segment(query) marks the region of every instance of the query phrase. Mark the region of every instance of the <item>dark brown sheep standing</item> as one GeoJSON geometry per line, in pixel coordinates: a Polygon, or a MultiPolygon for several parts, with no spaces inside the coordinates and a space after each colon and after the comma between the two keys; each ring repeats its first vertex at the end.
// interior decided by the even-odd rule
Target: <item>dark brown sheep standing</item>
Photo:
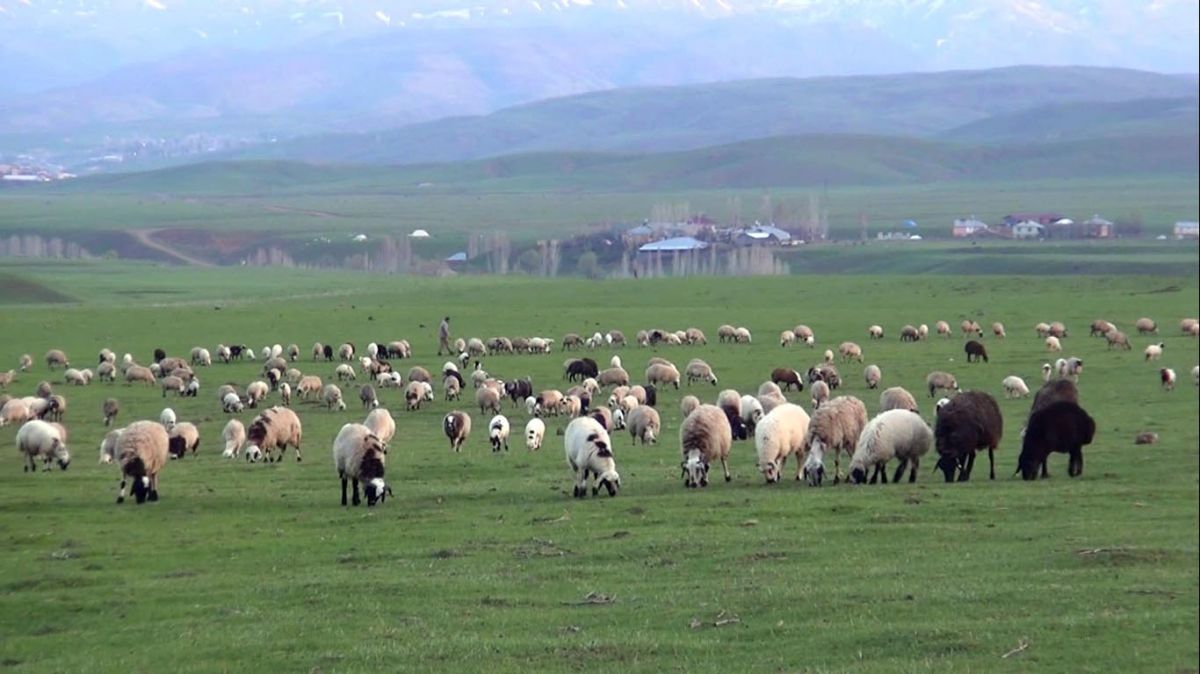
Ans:
{"type": "Polygon", "coordinates": [[[936,448],[940,458],[937,465],[943,472],[946,482],[954,481],[957,469],[957,481],[964,482],[969,480],[975,459],[976,451],[985,447],[989,450],[990,479],[995,479],[994,452],[999,445],[1003,434],[1003,420],[998,404],[991,395],[979,391],[967,391],[958,394],[938,410],[935,429],[936,448]]]}
{"type": "Polygon", "coordinates": [[[1045,383],[1035,394],[1031,407],[1031,416],[1040,410],[1045,408],[1054,403],[1064,401],[1078,404],[1079,400],[1077,387],[1072,381],[1064,379],[1059,379],[1045,383]]]}
{"type": "Polygon", "coordinates": [[[773,370],[771,374],[771,381],[778,385],[784,390],[790,390],[793,386],[799,391],[803,391],[804,384],[799,373],[795,369],[779,367],[773,370]]]}
{"type": "Polygon", "coordinates": [[[1082,447],[1093,442],[1095,431],[1095,422],[1077,403],[1069,401],[1057,401],[1032,414],[1025,432],[1018,464],[1018,469],[1024,480],[1035,480],[1038,476],[1039,466],[1042,478],[1048,478],[1047,460],[1050,453],[1060,452],[1069,454],[1068,474],[1073,478],[1082,474],[1083,466],[1082,447]]]}
{"type": "Polygon", "coordinates": [[[983,344],[975,340],[971,340],[966,343],[964,347],[968,363],[973,361],[978,362],[981,360],[986,363],[988,362],[988,356],[985,348],[983,344]]]}

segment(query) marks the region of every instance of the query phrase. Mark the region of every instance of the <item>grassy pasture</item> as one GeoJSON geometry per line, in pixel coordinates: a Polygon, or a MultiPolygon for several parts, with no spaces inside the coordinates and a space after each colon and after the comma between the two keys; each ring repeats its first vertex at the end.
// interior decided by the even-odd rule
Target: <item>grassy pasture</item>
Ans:
{"type": "MultiPolygon", "coordinates": [[[[1197,313],[1197,277],[942,277],[888,276],[608,281],[467,278],[440,280],[248,269],[186,270],[99,263],[31,266],[5,263],[0,270],[80,302],[6,308],[0,364],[61,346],[78,366],[90,365],[102,345],[147,361],[156,345],[183,356],[192,345],[299,343],[302,370],[331,378],[333,365],[308,360],[312,341],[411,339],[418,364],[436,370],[436,321],[449,312],[456,336],[540,334],[697,325],[713,337],[720,322],[743,324],[755,333],[754,345],[660,349],[678,363],[704,356],[729,388],[751,391],[779,364],[804,369],[841,340],[854,339],[884,371],[884,383],[913,389],[929,419],[933,402],[918,391],[928,370],[949,369],[965,388],[983,388],[999,398],[1007,426],[994,483],[986,479],[986,458],[970,484],[944,486],[927,459],[916,485],[806,488],[790,481],[766,488],[754,468],[752,443],[734,443],[731,481],[688,492],[678,478],[679,390],[660,393],[665,438],[655,447],[631,446],[627,433],[613,437],[624,488],[620,496],[572,500],[558,436],[532,454],[516,438],[508,454],[491,455],[482,416],[463,454],[449,453],[438,423],[450,402],[406,414],[396,392],[381,394],[400,427],[388,467],[396,498],[373,510],[340,508],[328,447],[340,424],[362,419],[350,386],[345,414],[299,404],[305,428],[305,461],[261,466],[221,460],[219,433],[226,420],[212,394],[219,382],[250,382],[260,367],[250,362],[201,370],[202,396],[165,402],[202,429],[202,452],[165,468],[159,504],[115,506],[116,470],[95,464],[101,400],[114,395],[124,404],[119,423],[156,416],[164,403],[157,390],[99,384],[66,391],[74,460],[68,472],[26,475],[12,446],[13,428],[0,429],[0,583],[0,662],[15,671],[475,671],[593,671],[1189,671],[1198,665],[1197,395],[1189,379],[1198,344],[1177,334],[1178,318],[1197,313]],[[1032,324],[1057,318],[1069,324],[1066,352],[1085,358],[1082,399],[1100,427],[1080,480],[1066,478],[1065,457],[1056,454],[1048,482],[1011,480],[1028,400],[1003,401],[998,383],[1006,374],[1020,374],[1034,387],[1045,355],[1032,324]],[[1102,316],[1127,328],[1142,314],[1159,319],[1167,364],[1181,374],[1180,390],[1165,394],[1139,352],[1152,338],[1135,336],[1133,353],[1115,353],[1086,336],[1089,321],[1102,316]],[[1006,322],[1008,340],[985,339],[992,362],[966,366],[960,337],[904,346],[895,339],[901,324],[965,319],[1006,322]],[[802,321],[816,329],[819,349],[781,349],[777,332],[802,321]],[[1138,430],[1157,430],[1160,445],[1133,447],[1138,430]],[[865,339],[871,322],[888,330],[882,343],[865,339]]],[[[485,358],[484,367],[499,377],[532,375],[539,387],[560,387],[562,353],[485,358]]],[[[842,366],[846,394],[860,396],[873,414],[879,403],[855,364],[842,366]]],[[[24,396],[40,379],[61,380],[39,363],[9,388],[24,396]]],[[[636,380],[651,352],[629,347],[619,353],[636,380]]],[[[506,406],[517,436],[527,416],[506,406]]],[[[719,389],[691,387],[710,402],[719,389]]]]}

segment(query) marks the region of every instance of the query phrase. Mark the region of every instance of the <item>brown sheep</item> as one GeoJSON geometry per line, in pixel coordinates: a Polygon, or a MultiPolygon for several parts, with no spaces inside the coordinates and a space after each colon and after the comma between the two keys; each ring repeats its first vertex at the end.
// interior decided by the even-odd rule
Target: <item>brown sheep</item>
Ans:
{"type": "Polygon", "coordinates": [[[1062,452],[1070,455],[1068,473],[1073,478],[1082,474],[1083,466],[1082,447],[1092,443],[1095,433],[1095,422],[1086,412],[1074,402],[1063,400],[1052,403],[1032,414],[1024,435],[1017,469],[1025,480],[1037,479],[1039,468],[1043,479],[1049,477],[1047,467],[1049,453],[1062,452]]]}
{"type": "Polygon", "coordinates": [[[991,466],[990,478],[995,480],[994,451],[999,446],[1003,433],[1003,419],[998,404],[992,396],[980,391],[966,391],[958,394],[938,410],[935,429],[936,448],[940,457],[937,465],[943,472],[946,482],[954,481],[956,470],[960,483],[969,480],[977,450],[987,447],[991,466]]]}
{"type": "Polygon", "coordinates": [[[840,470],[840,456],[844,451],[848,460],[853,456],[859,436],[867,422],[866,406],[860,400],[852,396],[839,396],[825,402],[813,412],[804,444],[809,448],[809,454],[802,471],[811,486],[820,486],[824,476],[823,456],[826,450],[833,451],[835,462],[835,475],[834,484],[840,483],[842,476],[840,470]]]}
{"type": "Polygon", "coordinates": [[[295,447],[297,462],[302,461],[301,445],[302,435],[302,427],[298,416],[289,408],[276,406],[263,411],[255,418],[247,429],[247,457],[254,461],[258,455],[264,456],[268,462],[282,461],[288,445],[295,447]],[[272,455],[274,448],[279,450],[278,458],[272,455]]]}
{"type": "Polygon", "coordinates": [[[726,482],[732,480],[727,463],[732,440],[732,435],[725,413],[716,406],[704,404],[689,414],[680,426],[680,441],[683,460],[681,466],[686,488],[706,487],[708,483],[708,474],[710,462],[720,459],[726,482]]]}
{"type": "Polygon", "coordinates": [[[161,424],[150,421],[136,421],[128,426],[116,439],[115,455],[121,468],[121,479],[117,503],[123,503],[125,499],[127,482],[132,480],[132,491],[137,504],[142,504],[147,501],[155,502],[159,500],[158,487],[158,475],[168,460],[168,434],[161,424]]]}
{"type": "Polygon", "coordinates": [[[795,369],[780,367],[774,369],[771,374],[770,380],[780,386],[782,390],[790,390],[793,386],[799,391],[804,391],[804,384],[800,374],[795,369]]]}

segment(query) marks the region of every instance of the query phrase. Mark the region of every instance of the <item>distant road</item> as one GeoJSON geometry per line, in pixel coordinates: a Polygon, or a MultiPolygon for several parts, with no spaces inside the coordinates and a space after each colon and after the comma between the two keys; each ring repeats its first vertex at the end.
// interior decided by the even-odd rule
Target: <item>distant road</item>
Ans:
{"type": "Polygon", "coordinates": [[[182,252],[153,239],[152,236],[162,230],[127,230],[127,233],[140,243],[145,246],[161,252],[183,264],[201,267],[214,267],[213,263],[201,259],[182,252]]]}

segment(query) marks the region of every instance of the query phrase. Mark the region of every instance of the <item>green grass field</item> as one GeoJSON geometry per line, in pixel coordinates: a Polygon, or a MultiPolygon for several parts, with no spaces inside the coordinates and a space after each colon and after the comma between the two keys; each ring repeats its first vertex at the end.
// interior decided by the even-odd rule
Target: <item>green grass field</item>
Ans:
{"type": "MultiPolygon", "coordinates": [[[[1200,304],[1197,276],[952,277],[803,275],[785,278],[606,281],[470,278],[439,280],[267,269],[170,269],[124,263],[3,264],[0,273],[28,284],[0,295],[5,317],[0,366],[30,352],[38,363],[6,392],[27,396],[39,380],[62,381],[39,360],[48,347],[62,347],[78,367],[91,366],[103,345],[146,362],[156,346],[184,356],[193,345],[299,343],[304,355],[297,367],[330,380],[334,365],[309,361],[311,343],[409,338],[417,364],[437,370],[436,322],[449,312],[456,336],[525,335],[698,326],[714,343],[657,351],[680,364],[698,355],[714,365],[721,387],[691,387],[709,402],[726,386],[750,392],[780,364],[805,369],[841,340],[856,340],[884,373],[884,383],[913,389],[930,420],[933,401],[918,391],[928,370],[947,369],[966,387],[998,396],[1007,425],[994,483],[979,469],[969,484],[944,485],[927,459],[915,485],[811,488],[789,481],[768,488],[755,470],[752,443],[734,443],[731,482],[686,491],[678,477],[679,390],[660,393],[664,437],[656,447],[633,446],[624,432],[613,436],[623,490],[617,498],[573,499],[555,418],[542,451],[530,453],[517,438],[528,417],[507,405],[515,440],[509,453],[491,454],[481,416],[462,455],[451,454],[439,428],[446,401],[407,414],[397,393],[381,394],[399,424],[387,471],[396,496],[375,509],[341,507],[329,446],[341,424],[363,419],[350,386],[346,413],[298,404],[305,431],[304,461],[266,465],[221,459],[219,383],[252,381],[260,366],[250,362],[200,369],[201,397],[163,400],[157,389],[101,384],[66,390],[73,461],[69,471],[24,475],[9,426],[0,430],[0,583],[0,664],[13,671],[629,671],[1195,671],[1198,666],[1198,395],[1189,378],[1199,348],[1175,327],[1200,304]],[[1046,355],[1032,325],[1057,318],[1071,327],[1064,352],[1085,358],[1081,399],[1099,426],[1080,480],[1066,477],[1066,456],[1054,455],[1049,482],[1026,483],[1012,477],[1029,400],[1004,401],[999,381],[1013,373],[1036,385],[1046,355]],[[156,416],[165,404],[201,427],[201,453],[165,467],[158,504],[116,506],[117,469],[96,464],[101,402],[111,395],[122,400],[121,424],[156,416]],[[960,337],[902,346],[895,337],[900,325],[967,318],[1008,325],[1008,340],[985,339],[991,363],[965,365],[960,337]],[[1128,329],[1143,314],[1160,321],[1161,337],[1133,337],[1134,351],[1117,353],[1085,335],[1090,321],[1103,316],[1128,329]],[[802,321],[816,329],[818,349],[780,349],[777,333],[802,321]],[[725,321],[750,327],[756,339],[749,347],[715,344],[716,327],[725,321]],[[1162,364],[1143,363],[1140,350],[1153,340],[1167,343],[1162,364]],[[1158,366],[1179,372],[1178,391],[1160,391],[1158,366]],[[27,293],[51,293],[78,301],[30,305],[27,293]],[[1158,431],[1159,445],[1133,446],[1140,430],[1158,431]],[[888,330],[882,343],[866,340],[872,322],[888,330]]],[[[538,388],[561,387],[562,353],[485,358],[485,369],[501,378],[531,375],[538,388]]],[[[879,394],[865,389],[859,364],[845,365],[843,394],[860,396],[874,414],[879,394]]],[[[653,351],[633,347],[618,352],[636,380],[653,351]]],[[[809,408],[807,392],[788,396],[809,408]]]]}

